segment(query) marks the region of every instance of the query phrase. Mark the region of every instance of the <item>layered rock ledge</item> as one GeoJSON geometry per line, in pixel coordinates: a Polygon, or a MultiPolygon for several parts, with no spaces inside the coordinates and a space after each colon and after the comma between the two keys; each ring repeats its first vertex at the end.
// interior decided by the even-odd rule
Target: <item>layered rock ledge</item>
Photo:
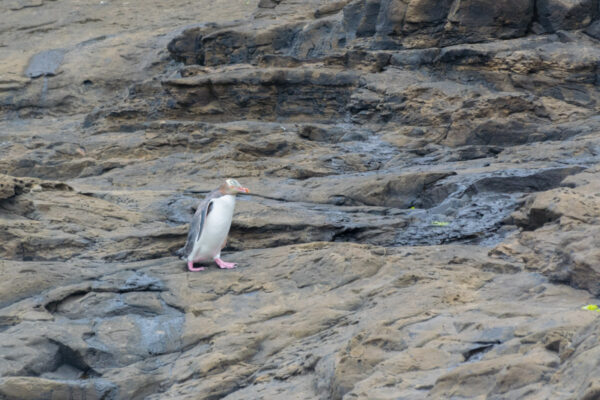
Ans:
{"type": "Polygon", "coordinates": [[[160,2],[13,0],[0,5],[7,18],[0,28],[0,114],[0,398],[12,399],[496,399],[595,399],[598,395],[598,313],[580,309],[600,296],[600,133],[598,73],[600,62],[600,5],[597,0],[335,0],[185,1],[160,2]],[[238,269],[189,273],[174,253],[184,243],[189,220],[200,198],[227,177],[236,177],[253,192],[240,197],[224,259],[240,262],[238,269]]]}

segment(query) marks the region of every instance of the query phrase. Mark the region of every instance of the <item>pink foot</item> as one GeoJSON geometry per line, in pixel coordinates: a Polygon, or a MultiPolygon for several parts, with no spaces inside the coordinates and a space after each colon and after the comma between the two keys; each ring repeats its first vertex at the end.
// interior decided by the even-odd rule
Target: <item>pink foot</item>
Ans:
{"type": "Polygon", "coordinates": [[[200,267],[196,268],[195,269],[193,261],[188,261],[188,263],[187,263],[189,271],[195,272],[198,271],[203,271],[204,269],[204,267],[200,267]]]}
{"type": "Polygon", "coordinates": [[[235,263],[229,263],[224,261],[219,258],[215,258],[214,260],[220,268],[225,269],[230,269],[235,268],[237,264],[235,263]]]}

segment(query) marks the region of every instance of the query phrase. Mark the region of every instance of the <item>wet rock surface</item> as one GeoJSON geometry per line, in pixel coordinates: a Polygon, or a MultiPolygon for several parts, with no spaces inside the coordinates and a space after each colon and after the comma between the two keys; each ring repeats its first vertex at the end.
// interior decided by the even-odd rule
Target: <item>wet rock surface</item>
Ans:
{"type": "Polygon", "coordinates": [[[580,309],[600,296],[600,121],[598,117],[599,7],[598,1],[467,1],[391,0],[200,2],[145,3],[44,1],[3,2],[0,10],[13,16],[0,27],[0,43],[8,61],[0,66],[0,351],[0,398],[15,399],[274,399],[418,399],[422,398],[557,399],[594,399],[600,392],[600,384],[593,374],[598,362],[597,313],[580,309]],[[236,177],[253,192],[240,197],[224,258],[239,263],[238,269],[189,273],[173,253],[184,244],[189,220],[201,197],[227,177],[236,177]]]}

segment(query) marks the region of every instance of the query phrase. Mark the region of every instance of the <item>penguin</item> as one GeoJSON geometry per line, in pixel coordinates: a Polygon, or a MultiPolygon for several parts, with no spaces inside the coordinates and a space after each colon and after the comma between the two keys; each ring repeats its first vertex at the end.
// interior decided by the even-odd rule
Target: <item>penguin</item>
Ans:
{"type": "Polygon", "coordinates": [[[177,252],[187,261],[188,271],[202,271],[203,267],[194,268],[194,262],[214,260],[218,267],[228,269],[235,268],[236,264],[223,261],[220,257],[221,248],[225,247],[232,220],[235,204],[235,196],[239,193],[250,193],[249,189],[244,187],[235,179],[227,179],[220,187],[210,192],[199,205],[191,221],[187,241],[184,247],[177,252]]]}

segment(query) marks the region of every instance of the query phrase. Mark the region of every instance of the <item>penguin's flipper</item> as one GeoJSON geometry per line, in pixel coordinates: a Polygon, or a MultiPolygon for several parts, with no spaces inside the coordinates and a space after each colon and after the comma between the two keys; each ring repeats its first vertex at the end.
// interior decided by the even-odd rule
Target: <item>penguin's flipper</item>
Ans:
{"type": "Polygon", "coordinates": [[[209,196],[199,205],[190,223],[190,227],[187,238],[187,241],[184,247],[178,251],[182,258],[187,258],[193,250],[194,246],[196,242],[201,236],[204,225],[206,218],[212,209],[212,204],[213,198],[209,196]]]}

